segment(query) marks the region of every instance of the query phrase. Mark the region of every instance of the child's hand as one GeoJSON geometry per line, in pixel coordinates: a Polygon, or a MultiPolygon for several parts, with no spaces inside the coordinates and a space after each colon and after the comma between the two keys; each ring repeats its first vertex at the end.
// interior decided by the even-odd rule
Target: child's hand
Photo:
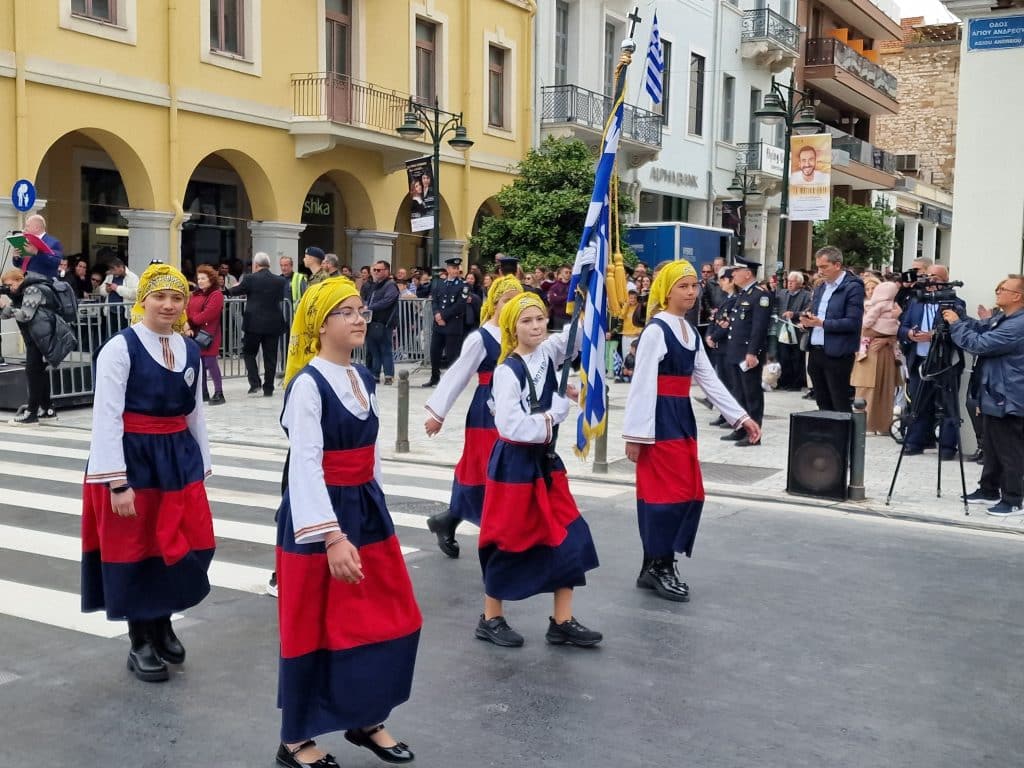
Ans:
{"type": "Polygon", "coordinates": [[[579,392],[578,388],[570,384],[566,387],[566,397],[573,402],[578,403],[579,392]]]}

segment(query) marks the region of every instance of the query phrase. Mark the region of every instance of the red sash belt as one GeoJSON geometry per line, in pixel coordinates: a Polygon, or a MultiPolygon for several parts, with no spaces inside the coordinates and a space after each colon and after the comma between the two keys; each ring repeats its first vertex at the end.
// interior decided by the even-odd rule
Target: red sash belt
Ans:
{"type": "Polygon", "coordinates": [[[478,375],[478,384],[481,386],[488,386],[492,383],[493,372],[479,372],[478,375]]]}
{"type": "Polygon", "coordinates": [[[129,433],[156,434],[170,434],[185,431],[187,427],[187,421],[185,415],[162,417],[130,412],[124,412],[123,417],[124,432],[129,433]]]}
{"type": "Polygon", "coordinates": [[[683,376],[659,375],[657,379],[657,395],[671,397],[689,397],[691,386],[691,376],[683,376]]]}
{"type": "Polygon", "coordinates": [[[326,484],[337,486],[357,486],[370,482],[374,476],[375,444],[359,448],[343,450],[324,450],[322,465],[326,484]]]}

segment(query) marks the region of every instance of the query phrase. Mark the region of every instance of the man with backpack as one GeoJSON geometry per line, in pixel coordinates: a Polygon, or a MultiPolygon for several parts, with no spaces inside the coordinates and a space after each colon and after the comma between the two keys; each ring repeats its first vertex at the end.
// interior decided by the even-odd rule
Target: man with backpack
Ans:
{"type": "Polygon", "coordinates": [[[56,413],[52,406],[49,375],[47,365],[55,369],[78,345],[74,331],[66,318],[69,314],[73,319],[77,311],[74,295],[67,284],[30,272],[24,275],[19,268],[4,273],[0,281],[3,285],[3,292],[9,296],[11,303],[0,312],[0,318],[15,318],[24,341],[26,350],[26,374],[28,394],[28,407],[10,422],[16,425],[31,425],[39,423],[40,419],[51,420],[56,418],[56,413]]]}

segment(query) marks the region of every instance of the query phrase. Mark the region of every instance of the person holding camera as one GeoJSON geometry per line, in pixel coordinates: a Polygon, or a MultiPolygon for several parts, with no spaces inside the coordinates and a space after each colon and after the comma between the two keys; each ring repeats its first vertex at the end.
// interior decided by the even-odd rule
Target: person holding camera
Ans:
{"type": "Polygon", "coordinates": [[[978,357],[982,362],[977,393],[983,420],[983,447],[984,463],[978,489],[965,497],[968,503],[997,502],[987,510],[990,515],[1004,517],[1024,515],[1024,311],[1024,275],[1010,275],[995,288],[997,312],[985,321],[965,317],[966,313],[947,309],[942,316],[950,326],[950,336],[957,347],[978,357]]]}
{"type": "MultiPolygon", "coordinates": [[[[927,295],[935,292],[941,284],[949,281],[948,269],[942,265],[932,264],[923,277],[919,276],[916,296],[908,304],[901,321],[898,337],[903,346],[909,373],[908,391],[915,416],[906,433],[904,455],[910,456],[922,454],[932,436],[936,418],[937,392],[935,383],[921,374],[929,372],[925,367],[932,345],[936,325],[941,323],[943,316],[939,310],[939,303],[927,295]]],[[[951,460],[956,457],[959,425],[955,414],[948,411],[943,417],[939,435],[940,459],[951,460]]],[[[950,378],[959,392],[959,373],[963,367],[963,360],[956,362],[957,375],[950,378]]],[[[957,298],[954,303],[958,315],[966,315],[966,305],[957,298]]]]}

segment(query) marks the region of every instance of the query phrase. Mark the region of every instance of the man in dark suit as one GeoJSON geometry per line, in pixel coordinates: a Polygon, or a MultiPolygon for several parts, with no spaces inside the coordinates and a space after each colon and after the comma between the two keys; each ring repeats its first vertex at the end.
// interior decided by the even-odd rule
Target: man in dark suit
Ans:
{"type": "Polygon", "coordinates": [[[461,258],[455,257],[446,260],[446,279],[431,290],[432,307],[434,320],[432,332],[430,353],[431,371],[430,379],[422,387],[433,387],[439,382],[442,367],[450,366],[459,357],[464,336],[465,315],[469,290],[461,276],[461,258]],[[446,362],[442,366],[442,356],[446,362]]]}
{"type": "MultiPolygon", "coordinates": [[[[765,362],[773,307],[772,296],[757,284],[756,275],[760,263],[738,258],[731,273],[736,291],[734,300],[729,311],[727,336],[724,348],[723,370],[731,380],[733,384],[730,390],[753,420],[761,425],[764,413],[764,392],[761,385],[763,366],[765,362]]],[[[760,444],[750,442],[745,430],[739,429],[721,437],[722,440],[732,440],[740,447],[760,444]]]]}
{"type": "Polygon", "coordinates": [[[24,272],[30,271],[47,278],[57,278],[59,266],[64,256],[62,244],[55,238],[46,233],[46,223],[44,217],[38,214],[33,214],[26,219],[24,232],[38,237],[53,252],[50,254],[42,253],[29,243],[13,259],[13,264],[24,272]]]}
{"type": "Polygon", "coordinates": [[[819,410],[848,412],[852,410],[853,391],[850,380],[856,353],[859,347],[864,309],[865,289],[861,279],[843,268],[843,254],[837,247],[827,246],[816,252],[816,265],[822,281],[814,291],[809,309],[800,317],[800,325],[810,333],[809,345],[808,370],[814,385],[815,397],[819,410]]]}
{"type": "Polygon", "coordinates": [[[273,396],[279,341],[286,328],[281,306],[288,281],[270,271],[270,256],[261,252],[253,256],[253,272],[243,278],[240,284],[227,290],[231,296],[245,295],[247,299],[243,317],[243,356],[249,383],[248,395],[255,395],[260,392],[261,384],[256,358],[257,351],[262,347],[264,374],[262,385],[263,397],[273,396]]]}
{"type": "MultiPolygon", "coordinates": [[[[936,416],[936,402],[939,394],[934,381],[922,379],[922,369],[929,354],[935,326],[942,320],[937,304],[912,298],[902,314],[898,337],[903,346],[909,373],[908,392],[916,418],[906,432],[904,455],[920,455],[933,439],[936,416]]],[[[959,426],[954,412],[947,412],[940,427],[939,444],[941,458],[946,460],[955,459],[959,426]]],[[[933,264],[927,268],[925,276],[930,283],[948,282],[949,276],[946,266],[933,264]]],[[[958,398],[960,375],[963,369],[962,358],[957,366],[956,375],[948,378],[956,384],[958,398]]],[[[960,316],[966,316],[966,305],[958,300],[956,308],[960,316]]],[[[951,404],[946,404],[947,410],[951,410],[951,404]]]]}

